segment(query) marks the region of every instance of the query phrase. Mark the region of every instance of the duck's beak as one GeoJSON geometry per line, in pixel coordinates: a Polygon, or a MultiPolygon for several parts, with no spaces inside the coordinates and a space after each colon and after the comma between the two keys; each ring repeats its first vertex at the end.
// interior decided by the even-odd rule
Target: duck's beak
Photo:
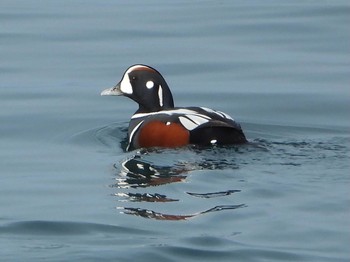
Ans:
{"type": "Polygon", "coordinates": [[[120,83],[117,84],[117,85],[111,88],[108,88],[106,89],[101,92],[101,96],[119,96],[124,94],[120,89],[120,83]]]}

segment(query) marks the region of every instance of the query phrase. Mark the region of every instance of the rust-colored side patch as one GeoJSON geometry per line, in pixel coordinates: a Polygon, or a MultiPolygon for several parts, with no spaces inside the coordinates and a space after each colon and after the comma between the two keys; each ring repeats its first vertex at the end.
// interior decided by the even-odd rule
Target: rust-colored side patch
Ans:
{"type": "Polygon", "coordinates": [[[160,121],[153,121],[141,127],[140,133],[138,137],[138,143],[140,147],[177,147],[187,145],[189,142],[189,131],[179,124],[175,123],[166,124],[160,121]]]}

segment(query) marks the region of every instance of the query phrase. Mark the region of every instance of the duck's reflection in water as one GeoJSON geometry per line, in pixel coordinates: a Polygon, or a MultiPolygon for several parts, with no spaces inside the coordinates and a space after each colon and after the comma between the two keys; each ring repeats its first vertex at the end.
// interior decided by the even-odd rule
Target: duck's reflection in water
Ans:
{"type": "Polygon", "coordinates": [[[178,166],[174,167],[166,166],[157,166],[153,164],[144,161],[138,154],[132,158],[127,160],[122,163],[120,169],[116,164],[115,166],[116,170],[121,169],[116,179],[117,183],[113,186],[120,188],[137,188],[144,187],[157,186],[171,183],[184,181],[186,178],[184,174],[189,171],[184,167],[178,166]]]}
{"type": "Polygon", "coordinates": [[[184,220],[208,213],[213,212],[225,210],[231,210],[241,208],[247,206],[244,204],[240,204],[236,205],[226,205],[216,206],[213,208],[209,209],[205,211],[199,212],[193,214],[187,215],[177,215],[167,214],[161,213],[146,209],[122,207],[118,208],[122,210],[121,212],[126,214],[139,216],[141,217],[154,219],[159,220],[184,220]]]}
{"type": "MultiPolygon", "coordinates": [[[[134,203],[137,202],[155,202],[162,203],[179,201],[179,199],[169,197],[164,194],[149,192],[145,193],[139,191],[149,187],[159,186],[172,183],[184,182],[191,171],[198,170],[198,163],[195,165],[188,162],[180,162],[173,165],[156,165],[142,158],[143,155],[138,154],[124,161],[120,164],[115,164],[116,174],[115,183],[110,186],[116,188],[117,192],[112,195],[119,197],[118,202],[134,203]]],[[[167,214],[143,208],[133,207],[117,207],[118,210],[125,214],[160,220],[184,220],[208,213],[225,210],[232,210],[246,206],[245,204],[237,204],[233,205],[218,205],[207,210],[184,215],[171,214],[167,214]]],[[[185,192],[187,195],[198,198],[207,198],[224,197],[241,191],[237,189],[224,190],[224,191],[204,193],[185,192]]],[[[203,159],[203,166],[208,166],[208,161],[203,159]]]]}
{"type": "Polygon", "coordinates": [[[178,201],[178,199],[175,199],[169,198],[165,195],[160,194],[156,193],[153,194],[149,193],[116,193],[113,195],[118,196],[124,198],[131,202],[169,202],[178,201]]]}

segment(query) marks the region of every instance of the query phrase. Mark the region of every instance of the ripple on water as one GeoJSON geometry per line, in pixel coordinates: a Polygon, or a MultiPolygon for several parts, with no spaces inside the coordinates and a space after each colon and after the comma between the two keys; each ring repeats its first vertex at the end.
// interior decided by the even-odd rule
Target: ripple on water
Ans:
{"type": "MultiPolygon", "coordinates": [[[[237,178],[236,183],[215,185],[205,180],[193,190],[188,190],[188,186],[191,185],[192,176],[215,172],[214,176],[218,176],[221,171],[228,171],[232,173],[231,178],[244,167],[268,167],[269,169],[260,172],[271,173],[285,172],[285,167],[309,168],[322,160],[325,167],[329,163],[330,167],[334,167],[334,161],[344,162],[344,158],[349,158],[348,147],[348,138],[340,136],[334,137],[306,139],[291,138],[282,131],[274,136],[269,131],[266,139],[262,133],[260,138],[252,140],[249,144],[236,146],[206,147],[191,146],[175,149],[154,148],[150,149],[141,149],[126,153],[127,137],[126,123],[115,123],[108,126],[92,129],[75,135],[70,139],[75,143],[88,144],[85,140],[91,140],[115,152],[120,156],[125,155],[121,161],[117,161],[114,165],[114,182],[110,184],[110,188],[114,191],[112,195],[118,201],[117,210],[124,214],[160,220],[186,220],[197,216],[219,211],[238,210],[249,205],[239,197],[245,190],[242,183],[242,177],[237,178]],[[191,202],[191,210],[182,210],[181,206],[186,204],[187,200],[191,202]],[[203,201],[207,201],[209,205],[203,205],[203,201]],[[154,204],[154,208],[149,208],[152,203],[154,204]],[[173,203],[177,203],[176,208],[173,203]]],[[[278,196],[279,192],[272,192],[267,189],[258,189],[253,192],[274,197],[278,196]]],[[[302,132],[295,127],[284,127],[280,130],[294,131],[302,132]]],[[[254,129],[259,129],[257,124],[254,129]]],[[[311,131],[304,127],[303,130],[311,131]]]]}
{"type": "Polygon", "coordinates": [[[15,234],[21,235],[25,234],[32,235],[46,235],[50,236],[55,235],[80,235],[98,233],[138,234],[145,234],[149,231],[132,228],[110,225],[93,223],[79,222],[53,221],[22,221],[18,222],[14,222],[6,225],[0,226],[0,233],[15,234]]]}

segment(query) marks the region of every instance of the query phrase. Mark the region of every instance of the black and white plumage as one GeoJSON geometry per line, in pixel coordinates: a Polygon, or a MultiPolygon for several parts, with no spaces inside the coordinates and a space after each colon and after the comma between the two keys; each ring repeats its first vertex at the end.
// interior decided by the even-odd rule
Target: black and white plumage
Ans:
{"type": "Polygon", "coordinates": [[[145,65],[134,65],[127,69],[119,83],[114,87],[103,91],[100,95],[123,95],[130,98],[139,104],[139,108],[131,118],[129,125],[128,135],[129,139],[128,149],[144,147],[175,147],[190,144],[208,145],[217,144],[240,144],[248,142],[239,124],[233,120],[230,116],[225,113],[204,107],[174,107],[173,97],[169,88],[166,82],[160,73],[155,69],[145,65]]]}

